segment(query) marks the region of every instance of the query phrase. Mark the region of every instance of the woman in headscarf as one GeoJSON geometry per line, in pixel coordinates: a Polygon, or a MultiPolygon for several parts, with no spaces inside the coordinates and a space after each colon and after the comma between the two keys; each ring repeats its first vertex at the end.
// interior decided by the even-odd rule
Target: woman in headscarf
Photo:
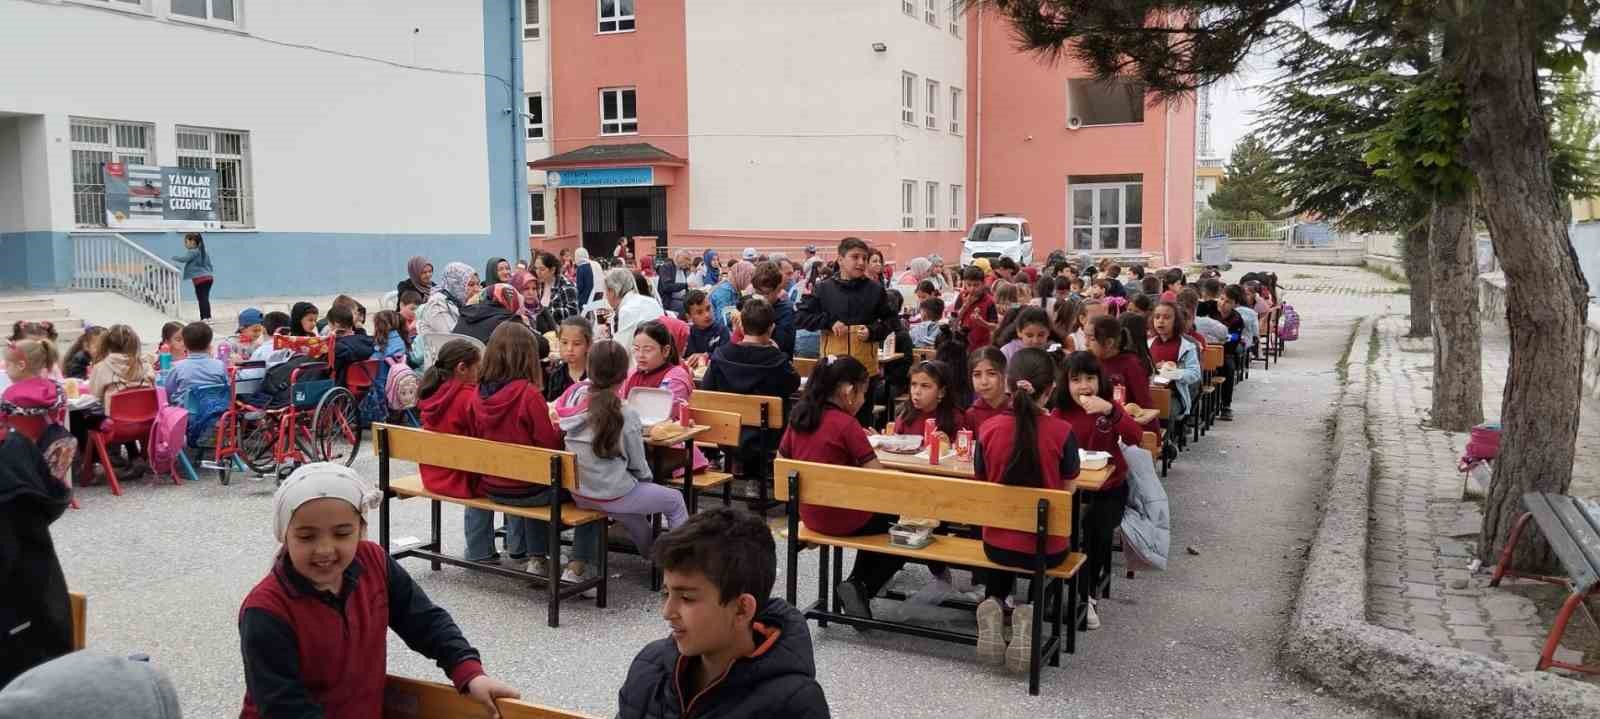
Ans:
{"type": "Polygon", "coordinates": [[[749,286],[754,273],[754,265],[748,261],[740,260],[733,268],[728,277],[714,287],[709,294],[714,321],[732,329],[727,322],[727,312],[736,309],[743,294],[749,286]]]}
{"type": "Polygon", "coordinates": [[[707,287],[714,287],[720,280],[720,269],[717,261],[718,253],[714,250],[708,249],[704,251],[702,258],[703,264],[703,285],[707,287]]]}
{"type": "Polygon", "coordinates": [[[485,285],[510,284],[513,270],[509,262],[504,257],[495,257],[489,259],[486,263],[484,272],[481,276],[481,282],[485,285]]]}
{"type": "Polygon", "coordinates": [[[957,283],[952,280],[950,272],[946,267],[942,256],[935,253],[928,256],[930,267],[927,279],[933,282],[936,289],[942,293],[947,287],[953,286],[957,283]]]}
{"type": "Polygon", "coordinates": [[[542,308],[540,301],[540,287],[536,277],[529,270],[516,270],[512,274],[509,284],[521,295],[523,302],[523,308],[525,313],[529,318],[536,317],[542,308]]]}
{"type": "Polygon", "coordinates": [[[589,254],[586,248],[580,247],[575,250],[574,255],[576,270],[574,282],[577,288],[580,308],[588,305],[593,299],[594,292],[597,288],[596,282],[599,278],[590,259],[589,254]]]}
{"type": "Polygon", "coordinates": [[[416,292],[419,297],[425,300],[431,295],[432,288],[433,265],[423,256],[412,256],[408,262],[407,267],[408,278],[397,283],[396,311],[400,309],[398,298],[408,291],[416,292]]]}
{"type": "Polygon", "coordinates": [[[467,304],[469,299],[479,291],[475,274],[470,266],[459,262],[452,262],[446,266],[440,283],[434,287],[428,301],[419,308],[417,314],[417,330],[419,334],[449,334],[453,332],[460,318],[461,311],[467,304]]]}
{"type": "Polygon", "coordinates": [[[914,286],[918,285],[923,279],[927,279],[932,265],[926,257],[916,257],[908,262],[906,271],[897,279],[896,284],[914,286]]]}

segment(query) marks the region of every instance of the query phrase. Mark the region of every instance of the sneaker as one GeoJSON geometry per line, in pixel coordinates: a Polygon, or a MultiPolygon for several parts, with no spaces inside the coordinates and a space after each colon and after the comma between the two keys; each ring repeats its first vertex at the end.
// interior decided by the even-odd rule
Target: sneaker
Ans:
{"type": "Polygon", "coordinates": [[[1012,639],[1005,651],[1005,661],[1007,668],[1013,671],[1028,672],[1032,646],[1032,630],[1033,608],[1031,604],[1025,604],[1018,607],[1012,615],[1012,639]]]}
{"type": "Polygon", "coordinates": [[[501,556],[498,552],[494,552],[489,557],[481,559],[475,559],[469,560],[475,563],[486,565],[496,565],[500,564],[501,556]]]}
{"type": "Polygon", "coordinates": [[[1004,612],[999,602],[992,598],[987,598],[979,604],[976,610],[978,633],[976,649],[979,661],[990,664],[999,664],[1004,661],[1006,654],[1006,645],[1003,634],[1004,624],[1004,612]]]}
{"type": "Polygon", "coordinates": [[[1096,609],[1096,603],[1094,599],[1089,599],[1087,605],[1085,619],[1085,628],[1088,630],[1098,630],[1101,626],[1101,622],[1096,609]]]}
{"type": "Polygon", "coordinates": [[[1221,421],[1229,422],[1233,421],[1233,414],[1230,408],[1223,408],[1219,413],[1218,420],[1221,421]]]}
{"type": "MultiPolygon", "coordinates": [[[[846,615],[871,619],[870,599],[866,596],[863,588],[853,581],[847,579],[839,584],[835,589],[838,598],[844,609],[846,615]]],[[[857,631],[869,631],[858,626],[857,631]]]]}
{"type": "Polygon", "coordinates": [[[542,578],[548,578],[547,565],[547,558],[534,555],[527,561],[527,571],[537,577],[542,578]]]}
{"type": "MultiPolygon", "coordinates": [[[[563,571],[560,581],[565,584],[574,584],[590,580],[595,578],[593,571],[586,568],[585,572],[580,574],[569,569],[563,571]]],[[[587,599],[596,597],[597,593],[596,588],[591,587],[578,595],[579,597],[587,599]]]]}

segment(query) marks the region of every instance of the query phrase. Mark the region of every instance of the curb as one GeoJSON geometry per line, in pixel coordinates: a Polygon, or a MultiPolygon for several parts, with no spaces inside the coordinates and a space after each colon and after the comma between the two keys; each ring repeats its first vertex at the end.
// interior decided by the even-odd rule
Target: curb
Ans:
{"type": "Polygon", "coordinates": [[[1453,647],[1442,647],[1397,630],[1370,624],[1366,618],[1367,580],[1366,551],[1372,477],[1371,452],[1367,436],[1368,361],[1365,346],[1375,330],[1375,319],[1365,318],[1352,340],[1348,365],[1348,381],[1336,409],[1335,461],[1324,503],[1324,514],[1313,541],[1294,614],[1281,653],[1290,669],[1350,699],[1393,708],[1418,717],[1600,717],[1600,688],[1545,672],[1528,671],[1453,647]]]}

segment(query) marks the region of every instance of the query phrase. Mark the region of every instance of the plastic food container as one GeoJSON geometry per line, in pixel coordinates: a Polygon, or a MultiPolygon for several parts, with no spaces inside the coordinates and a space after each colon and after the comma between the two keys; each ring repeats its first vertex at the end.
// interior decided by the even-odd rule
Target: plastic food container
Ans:
{"type": "Polygon", "coordinates": [[[933,528],[929,526],[898,523],[890,526],[889,533],[891,543],[897,546],[918,549],[925,547],[933,541],[932,532],[933,528]]]}
{"type": "Polygon", "coordinates": [[[1089,451],[1079,450],[1080,469],[1091,470],[1096,470],[1104,468],[1108,464],[1111,457],[1109,453],[1098,451],[1089,451]]]}
{"type": "Polygon", "coordinates": [[[668,390],[658,388],[636,387],[629,393],[626,403],[638,413],[642,425],[646,427],[670,419],[673,398],[672,393],[668,390]]]}

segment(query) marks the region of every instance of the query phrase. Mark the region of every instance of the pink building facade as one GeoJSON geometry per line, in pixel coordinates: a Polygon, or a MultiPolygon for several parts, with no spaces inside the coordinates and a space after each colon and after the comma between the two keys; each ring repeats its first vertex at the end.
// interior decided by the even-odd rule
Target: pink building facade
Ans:
{"type": "Polygon", "coordinates": [[[598,0],[594,2],[543,2],[536,38],[524,42],[529,70],[546,76],[524,78],[530,92],[540,92],[541,137],[528,145],[535,217],[530,244],[536,250],[582,246],[607,255],[622,237],[655,236],[673,248],[784,251],[794,258],[807,243],[830,249],[844,235],[862,236],[898,263],[935,252],[953,261],[974,218],[999,213],[1023,215],[1032,225],[1037,259],[1053,250],[1147,257],[1154,263],[1181,263],[1193,259],[1194,106],[1148,104],[1136,86],[1094,83],[1069,62],[1054,67],[1016,49],[1009,27],[994,15],[952,14],[946,0],[817,0],[808,4],[712,3],[707,0],[598,0]]]}

